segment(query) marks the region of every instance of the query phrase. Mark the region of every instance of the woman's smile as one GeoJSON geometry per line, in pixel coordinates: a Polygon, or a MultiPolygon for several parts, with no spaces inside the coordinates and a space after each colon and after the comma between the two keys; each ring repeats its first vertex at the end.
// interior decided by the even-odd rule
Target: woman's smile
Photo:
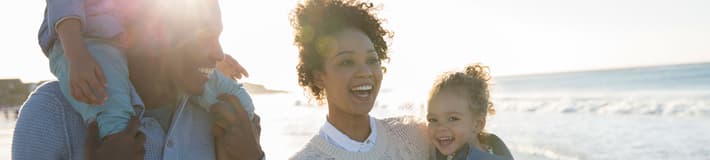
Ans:
{"type": "Polygon", "coordinates": [[[373,85],[371,84],[365,83],[367,84],[361,84],[351,87],[350,92],[357,101],[364,102],[371,102],[373,98],[372,97],[373,85]]]}

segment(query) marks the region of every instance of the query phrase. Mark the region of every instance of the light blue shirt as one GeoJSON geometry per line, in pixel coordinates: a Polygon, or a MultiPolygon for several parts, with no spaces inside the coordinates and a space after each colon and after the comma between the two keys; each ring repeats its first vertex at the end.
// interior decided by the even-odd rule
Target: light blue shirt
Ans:
{"type": "MultiPolygon", "coordinates": [[[[49,82],[40,86],[31,95],[21,109],[14,132],[12,147],[12,158],[18,160],[54,159],[71,160],[83,160],[84,144],[87,129],[80,116],[69,104],[61,93],[57,82],[49,82]]],[[[174,160],[215,159],[213,136],[210,130],[214,120],[203,108],[187,102],[184,98],[174,111],[174,115],[168,131],[164,132],[157,120],[151,117],[143,117],[143,105],[136,93],[132,93],[132,103],[141,117],[141,125],[140,129],[146,136],[147,140],[145,145],[146,153],[145,160],[174,160]]]]}

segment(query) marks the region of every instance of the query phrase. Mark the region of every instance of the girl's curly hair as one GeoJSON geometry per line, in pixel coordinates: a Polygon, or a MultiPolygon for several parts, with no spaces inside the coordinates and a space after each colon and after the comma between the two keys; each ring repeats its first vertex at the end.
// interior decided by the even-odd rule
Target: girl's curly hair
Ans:
{"type": "Polygon", "coordinates": [[[356,29],[362,31],[372,42],[377,53],[380,62],[389,60],[387,40],[392,39],[393,33],[383,28],[382,25],[383,20],[376,17],[377,16],[373,13],[377,8],[371,3],[354,0],[308,0],[299,4],[292,12],[290,16],[291,25],[295,30],[295,35],[294,44],[298,47],[299,53],[299,62],[297,66],[299,85],[308,89],[318,102],[322,102],[325,96],[324,90],[314,84],[313,70],[323,70],[323,60],[322,53],[319,53],[325,44],[320,42],[324,39],[346,29],[356,29]]]}
{"type": "Polygon", "coordinates": [[[489,85],[490,76],[489,74],[488,67],[477,63],[469,65],[461,72],[449,72],[445,73],[438,78],[431,90],[429,96],[429,101],[443,91],[453,91],[457,92],[461,95],[466,97],[469,105],[469,109],[474,113],[484,117],[489,114],[493,115],[495,112],[494,106],[490,100],[489,85]]]}

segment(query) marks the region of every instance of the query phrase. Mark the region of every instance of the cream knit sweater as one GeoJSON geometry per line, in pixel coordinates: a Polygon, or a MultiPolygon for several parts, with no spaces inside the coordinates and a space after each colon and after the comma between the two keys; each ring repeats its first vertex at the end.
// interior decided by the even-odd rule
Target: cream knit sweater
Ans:
{"type": "Polygon", "coordinates": [[[430,147],[424,135],[425,123],[420,119],[408,116],[406,117],[395,117],[383,119],[377,119],[375,124],[377,128],[377,139],[373,148],[367,152],[350,152],[329,143],[318,135],[313,136],[307,144],[298,152],[289,159],[296,160],[401,160],[406,160],[427,159],[429,156],[429,151],[430,147]]]}

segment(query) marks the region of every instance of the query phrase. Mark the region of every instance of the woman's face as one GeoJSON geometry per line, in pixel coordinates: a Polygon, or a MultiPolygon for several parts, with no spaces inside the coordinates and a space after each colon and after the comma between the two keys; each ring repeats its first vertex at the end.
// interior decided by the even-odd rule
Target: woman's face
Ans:
{"type": "Polygon", "coordinates": [[[323,70],[314,71],[314,79],[317,86],[324,89],[329,108],[331,113],[340,113],[354,115],[367,115],[373,106],[379,90],[383,75],[380,61],[371,41],[362,31],[354,29],[346,29],[328,38],[322,38],[318,40],[319,52],[323,58],[323,70]]]}

